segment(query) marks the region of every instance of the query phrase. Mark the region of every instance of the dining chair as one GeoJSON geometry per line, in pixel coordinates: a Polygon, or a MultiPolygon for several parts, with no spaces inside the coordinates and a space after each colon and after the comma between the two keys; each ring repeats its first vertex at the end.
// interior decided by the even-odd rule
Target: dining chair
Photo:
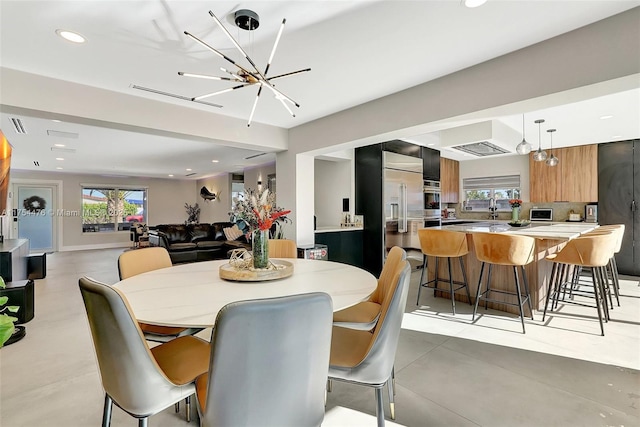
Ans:
{"type": "Polygon", "coordinates": [[[117,289],[87,277],[83,277],[78,281],[85,307],[105,395],[102,424],[103,427],[110,425],[113,403],[138,420],[139,427],[147,427],[149,417],[173,405],[183,399],[187,400],[187,420],[190,421],[190,396],[195,393],[195,379],[207,371],[210,349],[208,342],[192,336],[184,336],[150,349],[145,340],[141,330],[131,311],[129,304],[117,289]]]}
{"type": "Polygon", "coordinates": [[[297,258],[297,246],[295,241],[287,239],[269,239],[268,242],[269,257],[274,258],[297,258]]]}
{"type": "Polygon", "coordinates": [[[411,269],[408,261],[404,260],[397,265],[392,275],[392,285],[386,291],[379,320],[372,332],[334,326],[331,342],[331,352],[329,370],[329,379],[350,382],[375,388],[377,426],[385,426],[382,390],[385,384],[389,387],[389,397],[392,414],[394,410],[394,401],[391,378],[409,287],[411,269]]]}
{"type": "Polygon", "coordinates": [[[332,303],[329,295],[317,292],[292,296],[234,302],[223,307],[217,316],[211,342],[211,353],[208,374],[201,375],[196,382],[196,391],[201,427],[224,426],[265,426],[292,427],[318,426],[323,422],[325,407],[325,384],[327,379],[332,327],[332,303]]]}
{"type": "MultiPolygon", "coordinates": [[[[118,269],[120,281],[146,272],[168,267],[172,266],[171,258],[167,250],[162,247],[149,247],[139,249],[126,251],[121,254],[118,259],[118,269]]],[[[146,340],[157,342],[166,342],[181,336],[192,335],[202,330],[204,328],[194,328],[176,327],[155,325],[139,322],[140,327],[142,330],[146,340]]]]}
{"type": "Polygon", "coordinates": [[[380,315],[384,298],[387,294],[387,291],[392,285],[393,276],[399,264],[406,259],[406,252],[398,246],[393,246],[389,252],[379,277],[377,286],[367,300],[342,310],[335,312],[333,316],[334,325],[337,326],[368,331],[374,328],[380,315]]]}

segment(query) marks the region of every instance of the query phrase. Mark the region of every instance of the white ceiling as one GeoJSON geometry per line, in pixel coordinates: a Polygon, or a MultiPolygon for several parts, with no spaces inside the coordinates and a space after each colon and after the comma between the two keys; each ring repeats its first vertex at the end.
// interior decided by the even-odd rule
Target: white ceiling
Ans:
{"type": "MultiPolygon", "coordinates": [[[[224,107],[217,108],[131,89],[133,84],[191,97],[233,86],[229,83],[180,77],[178,71],[222,75],[218,67],[233,67],[182,34],[187,30],[240,63],[241,57],[207,14],[212,9],[260,67],[265,65],[282,18],[288,20],[271,68],[270,76],[309,67],[311,72],[278,80],[278,88],[302,105],[291,118],[274,97],[263,92],[253,121],[287,129],[448,74],[547,39],[640,5],[640,1],[491,1],[475,10],[463,7],[458,0],[430,1],[267,1],[230,2],[180,1],[50,1],[1,1],[0,6],[0,66],[13,69],[195,109],[247,120],[257,88],[246,88],[207,99],[224,107]],[[250,33],[233,27],[232,12],[243,8],[255,10],[261,17],[260,29],[250,33]],[[87,44],[75,45],[58,38],[55,29],[75,30],[88,38],[87,44]]],[[[111,123],[100,123],[76,117],[60,117],[62,122],[51,122],[54,115],[2,104],[0,127],[14,147],[12,167],[19,169],[91,173],[161,177],[171,173],[180,178],[194,172],[193,178],[240,170],[275,159],[273,152],[251,159],[245,158],[263,151],[222,145],[203,138],[195,139],[111,123]],[[16,135],[8,117],[20,117],[28,131],[27,135],[16,135]],[[46,136],[49,129],[79,134],[75,139],[46,136]],[[53,144],[63,144],[76,152],[51,152],[53,144]]],[[[555,127],[554,147],[640,137],[640,89],[540,111],[526,111],[526,139],[537,146],[537,129],[534,119],[545,118],[545,128],[555,127]],[[612,119],[600,120],[602,115],[612,115],[612,119]]],[[[440,149],[438,133],[405,139],[440,149]]],[[[494,118],[522,133],[522,114],[494,118]]],[[[442,148],[442,156],[464,160],[464,155],[442,148]]],[[[543,147],[548,144],[548,135],[543,135],[543,147]]]]}

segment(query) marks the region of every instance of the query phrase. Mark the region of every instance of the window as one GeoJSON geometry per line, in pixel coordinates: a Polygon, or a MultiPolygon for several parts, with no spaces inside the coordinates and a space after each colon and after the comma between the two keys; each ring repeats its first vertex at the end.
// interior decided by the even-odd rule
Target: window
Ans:
{"type": "Polygon", "coordinates": [[[520,184],[520,175],[510,175],[506,176],[477,178],[467,178],[463,179],[463,191],[465,198],[463,205],[463,210],[480,211],[488,211],[490,204],[490,199],[494,198],[496,205],[498,211],[510,211],[511,207],[509,203],[510,199],[521,199],[520,184]]]}
{"type": "Polygon", "coordinates": [[[244,198],[244,182],[232,182],[231,204],[231,210],[233,210],[235,206],[235,204],[234,200],[236,199],[240,199],[240,200],[244,198]]]}
{"type": "Polygon", "coordinates": [[[83,221],[82,222],[83,232],[108,232],[129,230],[133,223],[147,223],[146,209],[147,201],[147,188],[127,188],[92,186],[82,186],[83,221]]]}

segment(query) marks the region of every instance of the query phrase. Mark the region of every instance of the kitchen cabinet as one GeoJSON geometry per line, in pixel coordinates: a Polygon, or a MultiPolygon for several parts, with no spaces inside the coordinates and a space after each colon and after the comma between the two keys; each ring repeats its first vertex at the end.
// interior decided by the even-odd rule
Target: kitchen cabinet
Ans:
{"type": "Polygon", "coordinates": [[[364,268],[363,251],[363,230],[347,229],[342,231],[324,232],[316,231],[315,236],[315,243],[327,245],[328,256],[328,260],[338,262],[355,266],[360,268],[364,268]]]}
{"type": "Polygon", "coordinates": [[[560,160],[556,167],[550,167],[544,162],[534,162],[532,153],[529,158],[530,172],[530,201],[534,203],[539,202],[555,202],[559,201],[580,202],[593,202],[598,201],[598,146],[594,144],[552,150],[554,155],[560,160]]]}
{"type": "Polygon", "coordinates": [[[459,162],[454,160],[441,157],[440,160],[441,194],[441,203],[459,203],[459,162]]]}
{"type": "Polygon", "coordinates": [[[598,169],[599,179],[598,192],[599,196],[598,211],[598,223],[602,225],[617,224],[625,224],[625,230],[621,250],[615,256],[619,273],[629,275],[640,276],[640,140],[625,141],[599,144],[598,149],[598,169]]]}
{"type": "Polygon", "coordinates": [[[441,181],[440,156],[440,152],[436,150],[426,147],[421,147],[423,163],[423,180],[441,181]]]}

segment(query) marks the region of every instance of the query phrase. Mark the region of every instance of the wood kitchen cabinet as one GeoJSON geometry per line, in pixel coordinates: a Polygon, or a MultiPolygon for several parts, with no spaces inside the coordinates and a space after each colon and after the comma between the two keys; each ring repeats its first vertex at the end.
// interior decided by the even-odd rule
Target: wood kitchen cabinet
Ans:
{"type": "Polygon", "coordinates": [[[441,190],[441,203],[459,203],[459,162],[454,160],[441,157],[440,162],[441,190]]]}
{"type": "Polygon", "coordinates": [[[539,202],[554,202],[558,201],[581,202],[594,202],[598,200],[598,166],[597,161],[598,157],[597,145],[593,144],[552,150],[554,154],[559,160],[558,166],[550,167],[544,162],[534,162],[532,153],[529,158],[530,172],[530,201],[534,203],[539,202]]]}

